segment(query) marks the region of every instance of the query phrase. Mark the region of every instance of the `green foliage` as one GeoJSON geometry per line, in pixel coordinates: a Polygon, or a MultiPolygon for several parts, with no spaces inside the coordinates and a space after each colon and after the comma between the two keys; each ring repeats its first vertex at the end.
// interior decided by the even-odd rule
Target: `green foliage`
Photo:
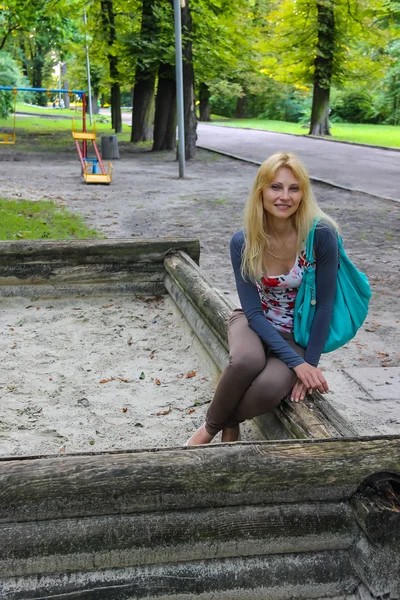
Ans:
{"type": "Polygon", "coordinates": [[[376,121],[376,113],[374,107],[373,97],[367,91],[359,90],[351,90],[349,91],[340,93],[336,98],[335,102],[331,102],[332,115],[335,115],[345,122],[352,123],[370,123],[376,121]]]}
{"type": "MultiPolygon", "coordinates": [[[[29,87],[29,83],[21,74],[18,63],[6,52],[2,52],[0,55],[0,86],[29,87]]],[[[14,103],[13,92],[0,91],[0,118],[6,119],[13,110],[14,103]]],[[[29,95],[25,93],[19,93],[19,98],[29,99],[29,95]]]]}

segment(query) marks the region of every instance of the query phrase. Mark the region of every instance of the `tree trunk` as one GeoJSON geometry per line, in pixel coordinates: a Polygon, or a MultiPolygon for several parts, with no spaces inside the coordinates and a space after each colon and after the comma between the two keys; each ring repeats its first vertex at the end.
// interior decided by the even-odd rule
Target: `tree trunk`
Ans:
{"type": "Polygon", "coordinates": [[[185,158],[189,160],[194,158],[196,153],[196,141],[197,137],[196,133],[197,123],[195,111],[194,76],[192,49],[192,20],[189,5],[189,0],[186,0],[184,7],[181,9],[182,23],[182,29],[184,42],[182,51],[183,55],[183,85],[184,107],[185,146],[185,158]]]}
{"type": "MultiPolygon", "coordinates": [[[[62,85],[63,89],[68,89],[68,82],[66,78],[67,74],[67,64],[64,62],[61,67],[62,85]]],[[[64,100],[64,104],[67,109],[70,107],[70,98],[67,92],[63,94],[64,100]]]]}
{"type": "Polygon", "coordinates": [[[155,109],[154,130],[152,151],[172,150],[176,150],[176,84],[174,74],[174,67],[168,64],[162,63],[159,68],[159,74],[157,93],[155,104],[155,109]]]}
{"type": "Polygon", "coordinates": [[[155,75],[151,75],[146,79],[137,79],[134,87],[133,98],[132,123],[131,142],[135,143],[152,139],[154,115],[154,99],[155,75]]]}
{"type": "Polygon", "coordinates": [[[243,95],[237,98],[237,103],[234,115],[234,118],[238,119],[245,118],[246,114],[246,108],[247,98],[245,94],[243,94],[243,95]]]}
{"type": "Polygon", "coordinates": [[[329,99],[333,68],[333,64],[335,49],[335,30],[334,7],[333,0],[317,0],[318,18],[318,38],[316,52],[316,56],[314,62],[314,84],[312,110],[309,135],[331,135],[329,127],[329,99]]]}
{"type": "Polygon", "coordinates": [[[92,113],[96,115],[99,114],[98,96],[98,94],[94,93],[92,96],[92,113]]]}
{"type": "Polygon", "coordinates": [[[120,84],[116,82],[111,85],[111,112],[112,126],[115,132],[116,133],[120,133],[122,130],[121,99],[120,94],[120,84]]]}
{"type": "MultiPolygon", "coordinates": [[[[133,101],[131,142],[135,142],[146,141],[152,139],[152,133],[154,117],[154,97],[155,79],[157,68],[154,64],[148,63],[145,51],[144,52],[138,58],[135,73],[135,86],[133,92],[133,101]]],[[[159,30],[158,22],[153,13],[153,9],[155,0],[142,0],[142,14],[140,36],[140,40],[144,48],[150,46],[157,37],[159,30]]]]}
{"type": "Polygon", "coordinates": [[[108,58],[111,83],[111,117],[112,127],[116,133],[120,133],[122,130],[121,103],[120,96],[120,91],[118,67],[118,57],[114,55],[113,48],[116,38],[115,18],[112,0],[101,0],[101,9],[103,25],[109,49],[108,58]]]}
{"type": "Polygon", "coordinates": [[[199,87],[199,91],[200,111],[199,120],[203,122],[211,122],[209,98],[211,94],[207,85],[202,82],[199,87]]]}

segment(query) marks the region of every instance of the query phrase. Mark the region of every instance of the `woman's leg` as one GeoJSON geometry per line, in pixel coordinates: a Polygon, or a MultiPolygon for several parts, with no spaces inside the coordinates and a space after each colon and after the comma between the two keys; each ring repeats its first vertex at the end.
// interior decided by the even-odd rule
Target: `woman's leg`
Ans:
{"type": "Polygon", "coordinates": [[[213,399],[207,412],[206,422],[190,439],[186,444],[193,445],[209,443],[215,435],[227,425],[237,429],[237,422],[231,423],[229,418],[235,407],[241,399],[243,395],[266,364],[266,359],[264,347],[259,337],[249,328],[247,319],[242,310],[236,309],[229,320],[228,331],[228,337],[230,352],[228,365],[223,372],[219,380],[213,399]]]}
{"type": "MultiPolygon", "coordinates": [[[[232,414],[232,422],[240,423],[246,420],[265,413],[278,406],[281,401],[291,390],[296,380],[296,374],[282,361],[275,356],[272,352],[268,352],[266,366],[254,381],[234,410],[232,414]]],[[[297,345],[290,334],[284,334],[285,339],[300,356],[304,356],[304,349],[297,345]]]]}
{"type": "Polygon", "coordinates": [[[227,426],[237,427],[237,423],[231,423],[230,416],[238,403],[266,364],[266,358],[264,346],[256,333],[249,328],[247,319],[242,310],[235,310],[230,319],[228,329],[229,353],[229,364],[224,370],[219,380],[214,396],[207,413],[205,429],[210,433],[214,435],[227,426]]]}

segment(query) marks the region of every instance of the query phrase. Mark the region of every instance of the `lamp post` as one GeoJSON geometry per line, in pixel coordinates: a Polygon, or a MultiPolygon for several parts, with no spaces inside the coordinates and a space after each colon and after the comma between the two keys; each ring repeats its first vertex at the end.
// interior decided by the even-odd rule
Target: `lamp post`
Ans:
{"type": "Polygon", "coordinates": [[[185,172],[185,143],[184,120],[183,82],[182,55],[181,15],[181,10],[185,5],[185,0],[174,0],[174,18],[175,40],[176,80],[177,111],[178,121],[178,149],[179,171],[179,178],[184,178],[185,172]]]}
{"type": "Polygon", "coordinates": [[[91,126],[92,124],[92,99],[91,88],[90,69],[90,65],[88,45],[86,28],[87,22],[86,11],[86,7],[84,7],[84,12],[83,17],[85,28],[85,40],[86,62],[87,77],[88,87],[88,98],[89,116],[89,120],[91,126]]]}

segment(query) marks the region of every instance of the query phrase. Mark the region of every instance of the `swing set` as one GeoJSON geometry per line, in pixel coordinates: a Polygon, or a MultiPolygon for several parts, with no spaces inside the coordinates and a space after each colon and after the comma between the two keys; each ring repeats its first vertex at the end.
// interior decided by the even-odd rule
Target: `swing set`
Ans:
{"type": "Polygon", "coordinates": [[[82,102],[82,131],[77,131],[75,125],[75,119],[72,120],[72,136],[75,142],[82,169],[83,178],[86,183],[102,183],[107,184],[111,183],[112,177],[112,163],[104,164],[100,155],[96,142],[96,132],[94,126],[91,132],[87,130],[86,119],[86,92],[82,90],[48,89],[44,88],[20,88],[8,86],[0,86],[0,91],[12,91],[14,99],[13,124],[12,133],[5,133],[0,131],[0,145],[11,145],[16,143],[16,109],[17,95],[18,91],[25,91],[38,93],[45,92],[49,98],[52,93],[67,93],[70,97],[74,94],[78,95],[82,102]],[[95,158],[88,158],[88,143],[92,142],[95,158]]]}

